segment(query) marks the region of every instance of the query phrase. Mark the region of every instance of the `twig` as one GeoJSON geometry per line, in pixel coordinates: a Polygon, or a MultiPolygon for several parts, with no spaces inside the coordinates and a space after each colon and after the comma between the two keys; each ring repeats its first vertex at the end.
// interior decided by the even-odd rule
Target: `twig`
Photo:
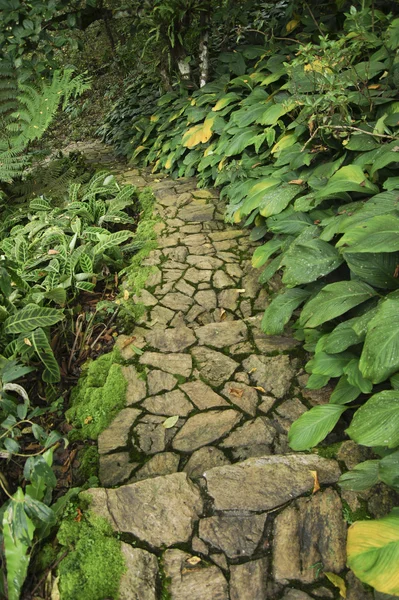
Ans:
{"type": "Polygon", "coordinates": [[[57,567],[60,562],[67,556],[68,552],[68,550],[67,550],[50,565],[46,570],[44,574],[34,588],[33,588],[32,592],[32,596],[35,594],[36,590],[40,587],[47,577],[48,573],[52,571],[55,567],[57,567]]]}
{"type": "Polygon", "coordinates": [[[72,349],[70,355],[68,363],[68,373],[70,370],[72,361],[75,351],[79,335],[80,335],[82,329],[83,323],[83,314],[80,314],[77,319],[77,324],[75,337],[72,349]]]}
{"type": "Polygon", "coordinates": [[[341,126],[329,125],[325,125],[323,126],[319,126],[318,129],[328,129],[343,130],[357,131],[363,134],[369,135],[373,137],[386,138],[386,139],[399,140],[399,136],[394,136],[387,134],[380,134],[366,131],[358,127],[352,126],[341,126]]]}
{"type": "Polygon", "coordinates": [[[311,16],[311,17],[320,33],[321,36],[324,37],[324,35],[313,13],[310,7],[307,2],[304,2],[304,3],[308,10],[311,16]]]}
{"type": "Polygon", "coordinates": [[[311,142],[317,134],[320,128],[321,127],[317,127],[311,136],[306,142],[302,148],[301,151],[302,153],[311,142]]]}
{"type": "Polygon", "coordinates": [[[95,345],[100,338],[103,334],[109,327],[112,323],[116,316],[119,310],[119,306],[115,311],[112,316],[108,322],[104,327],[104,328],[96,338],[92,344],[90,346],[91,349],[93,349],[95,345]]]}

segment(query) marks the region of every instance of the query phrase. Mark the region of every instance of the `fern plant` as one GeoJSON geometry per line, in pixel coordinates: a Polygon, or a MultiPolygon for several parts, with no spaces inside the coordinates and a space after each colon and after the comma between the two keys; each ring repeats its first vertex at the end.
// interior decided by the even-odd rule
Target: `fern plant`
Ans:
{"type": "Polygon", "coordinates": [[[3,63],[0,69],[0,97],[8,101],[3,107],[0,114],[2,128],[0,134],[0,182],[10,182],[21,176],[30,162],[27,150],[30,143],[40,138],[45,132],[60,106],[65,108],[70,98],[78,95],[89,89],[90,85],[87,78],[83,75],[74,76],[72,68],[54,72],[50,81],[43,81],[39,89],[29,83],[18,81],[12,76],[7,76],[7,63],[3,63]],[[15,98],[10,97],[10,90],[17,94],[15,98]]]}

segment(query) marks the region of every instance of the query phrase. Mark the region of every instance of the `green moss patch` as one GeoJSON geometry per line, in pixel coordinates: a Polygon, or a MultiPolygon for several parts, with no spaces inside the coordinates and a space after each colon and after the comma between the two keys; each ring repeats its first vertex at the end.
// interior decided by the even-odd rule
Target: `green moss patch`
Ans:
{"type": "Polygon", "coordinates": [[[127,382],[124,376],[120,365],[115,362],[116,354],[109,353],[90,363],[88,369],[84,371],[78,383],[71,396],[71,406],[66,413],[67,420],[76,428],[70,434],[70,439],[91,439],[96,440],[101,432],[106,429],[118,412],[125,406],[126,400],[127,382]]]}
{"type": "Polygon", "coordinates": [[[59,566],[60,581],[59,586],[62,600],[103,600],[111,598],[117,600],[119,593],[120,578],[125,571],[125,563],[121,549],[121,542],[114,537],[111,525],[105,519],[92,515],[89,510],[80,522],[76,521],[72,516],[62,521],[58,534],[58,542],[70,552],[61,562],[59,566]]]}

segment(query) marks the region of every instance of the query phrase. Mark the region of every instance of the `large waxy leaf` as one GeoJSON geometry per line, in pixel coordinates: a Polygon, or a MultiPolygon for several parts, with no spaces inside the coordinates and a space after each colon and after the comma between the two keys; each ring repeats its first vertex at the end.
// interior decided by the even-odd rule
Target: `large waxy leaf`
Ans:
{"type": "Polygon", "coordinates": [[[294,289],[289,289],[275,297],[271,303],[266,309],[263,317],[261,327],[264,332],[271,335],[275,335],[283,333],[285,325],[288,323],[292,315],[293,311],[309,297],[310,292],[299,288],[292,288],[294,289]]]}
{"type": "Polygon", "coordinates": [[[264,265],[271,255],[278,251],[281,248],[283,241],[277,238],[274,238],[262,246],[260,246],[256,249],[252,258],[252,264],[254,268],[259,268],[264,265]]]}
{"type": "Polygon", "coordinates": [[[281,117],[295,108],[295,103],[291,102],[292,103],[285,103],[274,104],[268,107],[264,112],[262,116],[258,119],[258,123],[262,125],[275,125],[281,117]]]}
{"type": "Polygon", "coordinates": [[[270,177],[267,177],[258,181],[250,187],[247,196],[245,200],[240,208],[240,215],[243,216],[247,215],[255,209],[258,208],[261,203],[266,195],[266,191],[277,187],[281,183],[279,179],[270,177]]]}
{"type": "Polygon", "coordinates": [[[397,491],[399,491],[399,450],[384,457],[379,463],[379,469],[378,474],[380,479],[387,485],[393,488],[397,491]]]}
{"type": "Polygon", "coordinates": [[[357,521],[351,525],[348,531],[347,549],[348,565],[359,579],[385,594],[399,595],[399,509],[395,508],[389,515],[377,520],[357,521]]]}
{"type": "Polygon", "coordinates": [[[371,447],[380,446],[386,446],[390,448],[394,448],[399,445],[399,391],[395,390],[386,390],[372,396],[362,407],[358,409],[353,418],[350,426],[346,431],[349,436],[355,441],[360,444],[371,447]]]}
{"type": "Polygon", "coordinates": [[[215,105],[212,109],[212,111],[216,112],[221,110],[230,104],[231,103],[240,100],[241,96],[240,96],[234,92],[230,92],[230,93],[225,94],[215,105]]]}
{"type": "Polygon", "coordinates": [[[36,352],[45,368],[43,375],[43,380],[48,383],[56,383],[60,381],[60,372],[58,364],[55,358],[51,346],[43,329],[39,328],[32,332],[30,337],[32,344],[36,352]]]}
{"type": "Polygon", "coordinates": [[[399,252],[383,253],[357,253],[345,252],[345,259],[349,267],[354,274],[362,280],[371,285],[379,288],[388,289],[397,289],[399,286],[399,282],[398,278],[394,276],[399,260],[399,252]]]}
{"type": "Polygon", "coordinates": [[[359,366],[364,377],[370,380],[374,383],[379,383],[383,381],[398,370],[399,366],[399,298],[389,296],[381,302],[375,315],[369,323],[364,345],[359,366]]]}
{"type": "Polygon", "coordinates": [[[370,249],[375,253],[384,252],[391,252],[399,250],[399,218],[393,215],[380,215],[356,225],[344,234],[337,244],[337,247],[341,247],[345,253],[370,253],[370,249]]]}
{"type": "Polygon", "coordinates": [[[356,491],[362,491],[370,488],[376,484],[379,479],[378,475],[379,471],[379,460],[368,460],[357,465],[350,471],[342,475],[339,480],[339,485],[344,489],[356,491]]]}
{"type": "Polygon", "coordinates": [[[378,187],[370,183],[360,166],[354,165],[350,165],[341,168],[330,178],[328,184],[323,188],[316,192],[315,197],[317,199],[322,199],[330,197],[343,192],[354,192],[370,194],[371,193],[376,193],[379,191],[378,187]]]}
{"type": "Polygon", "coordinates": [[[359,388],[354,386],[349,383],[346,375],[344,374],[340,379],[337,384],[332,393],[329,402],[332,404],[345,404],[349,403],[353,401],[359,396],[361,392],[359,388]]]}
{"type": "Polygon", "coordinates": [[[355,319],[351,319],[337,325],[332,332],[322,337],[317,344],[316,351],[324,350],[326,352],[332,354],[342,352],[351,346],[357,344],[364,339],[355,332],[352,326],[356,321],[356,317],[355,319]]]}
{"type": "Polygon", "coordinates": [[[296,235],[300,233],[305,229],[313,224],[313,223],[307,214],[294,211],[291,207],[289,207],[281,213],[267,219],[267,228],[274,233],[281,233],[293,235],[296,235]]]}
{"type": "Polygon", "coordinates": [[[193,148],[199,144],[208,142],[212,136],[213,131],[212,129],[216,116],[212,115],[213,116],[208,116],[202,124],[196,125],[187,130],[183,137],[182,141],[182,145],[188,148],[193,148]]]}
{"type": "Polygon", "coordinates": [[[317,352],[313,358],[306,365],[306,371],[309,372],[332,377],[340,377],[344,372],[345,368],[354,357],[352,353],[348,352],[344,352],[337,354],[328,354],[325,352],[317,352]]]}
{"type": "Polygon", "coordinates": [[[93,256],[99,255],[103,253],[107,250],[115,246],[117,246],[123,243],[133,236],[132,232],[126,230],[124,231],[119,231],[111,234],[99,236],[100,240],[98,244],[92,248],[93,256]]]}
{"type": "Polygon", "coordinates": [[[241,154],[246,147],[250,145],[255,143],[257,136],[260,132],[259,128],[253,127],[242,128],[244,129],[239,128],[234,132],[233,136],[227,146],[225,151],[225,155],[229,157],[237,154],[241,154]]]}
{"type": "Polygon", "coordinates": [[[273,189],[264,195],[259,205],[259,211],[262,216],[269,217],[280,213],[287,207],[291,200],[295,198],[298,194],[302,192],[303,188],[301,186],[286,184],[284,184],[273,189]]]}
{"type": "Polygon", "coordinates": [[[362,393],[369,394],[371,391],[373,386],[371,381],[364,378],[359,368],[359,358],[355,358],[349,362],[344,369],[344,373],[346,374],[349,383],[355,387],[361,390],[362,393]]]}
{"type": "Polygon", "coordinates": [[[329,244],[317,238],[301,240],[299,235],[298,240],[292,244],[286,252],[282,260],[282,264],[285,268],[283,279],[283,283],[289,287],[293,287],[302,284],[312,282],[336,269],[343,261],[337,250],[329,244]]]}
{"type": "Polygon", "coordinates": [[[345,313],[356,306],[375,296],[376,294],[375,290],[363,282],[355,281],[343,281],[327,285],[313,298],[307,303],[302,311],[299,325],[310,328],[316,327],[345,313]]]}
{"type": "Polygon", "coordinates": [[[40,307],[34,304],[30,304],[21,309],[7,319],[4,324],[4,329],[5,333],[20,333],[32,331],[39,327],[47,327],[55,324],[64,318],[63,311],[56,309],[40,307]]]}
{"type": "Polygon", "coordinates": [[[250,106],[245,106],[241,108],[232,115],[231,119],[237,126],[242,127],[246,127],[256,122],[259,117],[264,113],[265,109],[265,102],[258,102],[250,106]]]}
{"type": "Polygon", "coordinates": [[[288,436],[289,445],[293,450],[298,451],[307,450],[315,446],[325,438],[335,426],[341,415],[348,407],[336,404],[327,404],[314,407],[299,417],[293,424],[290,429],[288,436]]]}

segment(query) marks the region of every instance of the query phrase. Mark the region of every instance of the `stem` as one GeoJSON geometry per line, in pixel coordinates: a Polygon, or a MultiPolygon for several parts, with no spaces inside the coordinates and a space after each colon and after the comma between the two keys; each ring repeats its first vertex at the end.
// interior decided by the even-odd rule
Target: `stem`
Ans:
{"type": "Polygon", "coordinates": [[[307,2],[304,2],[304,4],[308,10],[311,16],[311,17],[320,33],[321,36],[324,37],[324,35],[313,13],[310,7],[307,2]]]}

